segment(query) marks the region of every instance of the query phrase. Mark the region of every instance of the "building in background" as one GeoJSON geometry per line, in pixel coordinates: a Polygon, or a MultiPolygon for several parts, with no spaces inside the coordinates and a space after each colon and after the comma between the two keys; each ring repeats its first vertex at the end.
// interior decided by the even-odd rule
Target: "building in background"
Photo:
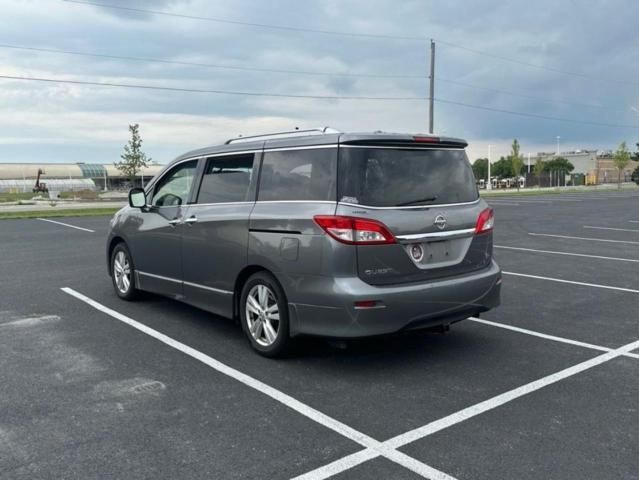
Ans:
{"type": "Polygon", "coordinates": [[[39,168],[45,171],[39,181],[46,183],[49,190],[64,191],[93,190],[125,190],[135,186],[140,186],[144,185],[163,169],[163,165],[153,163],[140,171],[132,186],[129,178],[125,176],[112,164],[75,163],[71,164],[57,163],[0,163],[0,192],[29,192],[34,187],[39,168]]]}

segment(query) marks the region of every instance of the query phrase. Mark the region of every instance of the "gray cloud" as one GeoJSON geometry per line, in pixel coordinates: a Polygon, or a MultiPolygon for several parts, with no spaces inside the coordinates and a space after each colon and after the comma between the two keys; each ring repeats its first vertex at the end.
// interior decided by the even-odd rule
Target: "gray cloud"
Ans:
{"type": "MultiPolygon", "coordinates": [[[[314,29],[425,37],[423,42],[303,33],[151,15],[59,2],[36,0],[0,5],[3,27],[0,43],[138,57],[151,57],[190,62],[325,72],[426,75],[428,37],[559,70],[579,72],[597,78],[635,82],[639,34],[631,18],[638,18],[639,4],[630,0],[619,0],[612,9],[609,2],[596,0],[583,7],[546,0],[535,2],[437,2],[426,0],[313,1],[302,3],[291,0],[184,1],[110,0],[110,4],[253,22],[303,26],[314,29]]],[[[115,159],[126,138],[126,123],[146,119],[147,146],[156,158],[166,159],[185,146],[249,132],[290,125],[331,124],[340,128],[358,130],[375,129],[425,131],[428,108],[425,101],[379,102],[329,101],[240,97],[1,81],[0,114],[5,120],[0,133],[0,161],[31,160],[37,151],[48,151],[52,161],[94,154],[96,162],[115,159]],[[77,128],[81,114],[90,118],[100,143],[93,150],[89,131],[75,139],[68,129],[77,128]],[[54,136],[64,139],[48,149],[46,142],[54,136]],[[176,123],[176,135],[171,135],[171,121],[176,123]],[[185,121],[193,130],[181,128],[185,121]]],[[[600,81],[514,64],[438,42],[437,77],[545,99],[540,101],[437,81],[436,94],[438,98],[499,109],[602,123],[639,125],[639,115],[630,107],[639,105],[638,85],[600,81]],[[601,105],[611,109],[576,106],[565,102],[601,105]]],[[[0,73],[193,88],[303,94],[378,96],[427,96],[427,80],[317,76],[231,70],[30,52],[0,48],[0,73]]],[[[481,147],[470,151],[479,155],[487,142],[506,145],[516,136],[527,150],[551,145],[559,134],[567,147],[610,147],[625,139],[634,145],[637,130],[584,125],[516,116],[445,104],[436,104],[436,128],[442,132],[467,138],[481,147]]]]}

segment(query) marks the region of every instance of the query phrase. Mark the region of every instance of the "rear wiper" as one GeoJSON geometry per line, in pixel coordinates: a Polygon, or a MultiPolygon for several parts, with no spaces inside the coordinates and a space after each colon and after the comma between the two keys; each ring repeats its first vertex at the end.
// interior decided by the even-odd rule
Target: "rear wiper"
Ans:
{"type": "Polygon", "coordinates": [[[432,196],[434,197],[430,197],[418,199],[398,204],[397,206],[406,206],[418,203],[423,203],[436,201],[438,197],[436,196],[432,196]]]}

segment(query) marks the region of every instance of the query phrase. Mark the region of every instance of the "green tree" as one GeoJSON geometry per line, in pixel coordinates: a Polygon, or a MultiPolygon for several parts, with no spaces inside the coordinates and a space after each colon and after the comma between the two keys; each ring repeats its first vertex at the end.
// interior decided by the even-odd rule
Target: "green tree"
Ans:
{"type": "Polygon", "coordinates": [[[478,158],[473,162],[472,167],[474,175],[477,180],[482,179],[487,179],[488,173],[488,158],[478,158]]]}
{"type": "Polygon", "coordinates": [[[520,145],[517,139],[514,139],[511,148],[511,152],[508,158],[511,168],[512,176],[516,177],[517,190],[519,191],[519,179],[524,162],[523,157],[520,153],[520,145]]]}
{"type": "Polygon", "coordinates": [[[552,173],[559,173],[564,176],[574,170],[574,165],[565,158],[563,157],[555,157],[552,159],[544,162],[544,171],[552,173]]]}
{"type": "Polygon", "coordinates": [[[502,156],[498,161],[492,164],[491,169],[491,173],[493,177],[503,178],[510,177],[512,173],[512,168],[510,160],[502,156]]]}
{"type": "Polygon", "coordinates": [[[639,185],[639,166],[637,166],[637,168],[633,171],[631,179],[638,185],[639,185]]]}
{"type": "Polygon", "coordinates": [[[630,160],[630,153],[626,145],[625,141],[619,145],[619,147],[613,155],[613,162],[615,166],[618,170],[618,188],[621,188],[621,175],[624,168],[629,164],[630,160]]]}
{"type": "Polygon", "coordinates": [[[151,161],[141,149],[142,144],[142,140],[139,133],[139,124],[129,125],[131,137],[129,141],[124,147],[124,152],[121,156],[122,161],[116,162],[114,163],[115,167],[128,177],[133,185],[138,172],[143,168],[147,167],[147,164],[151,161]]]}

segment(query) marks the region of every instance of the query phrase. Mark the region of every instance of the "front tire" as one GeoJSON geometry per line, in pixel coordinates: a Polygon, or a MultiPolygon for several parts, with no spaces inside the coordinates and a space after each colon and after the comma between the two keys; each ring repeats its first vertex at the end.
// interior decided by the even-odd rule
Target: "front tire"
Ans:
{"type": "Polygon", "coordinates": [[[111,255],[111,273],[112,281],[116,294],[121,298],[128,301],[134,300],[138,296],[139,292],[135,287],[134,276],[135,271],[132,259],[129,250],[125,243],[119,243],[114,248],[111,255]]]}
{"type": "Polygon", "coordinates": [[[278,357],[283,355],[290,346],[288,304],[283,290],[275,278],[267,272],[258,272],[250,277],[243,287],[240,302],[240,312],[242,327],[253,349],[262,355],[268,357],[278,357]]]}

